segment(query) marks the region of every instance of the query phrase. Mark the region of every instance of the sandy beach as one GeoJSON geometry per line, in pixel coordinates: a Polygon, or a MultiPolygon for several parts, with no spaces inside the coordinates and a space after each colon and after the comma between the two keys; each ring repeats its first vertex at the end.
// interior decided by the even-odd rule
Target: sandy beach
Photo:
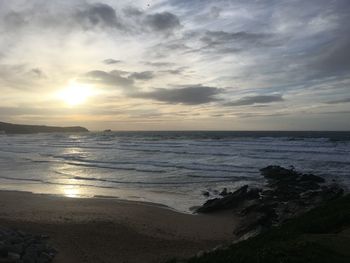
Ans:
{"type": "Polygon", "coordinates": [[[161,205],[104,198],[92,198],[88,199],[34,194],[28,192],[0,191],[0,226],[11,227],[33,233],[50,235],[49,243],[59,251],[54,260],[55,263],[87,262],[163,262],[175,256],[184,257],[196,254],[200,251],[213,248],[220,244],[227,243],[235,239],[233,231],[238,219],[231,213],[226,213],[211,215],[195,215],[179,213],[161,205]]]}

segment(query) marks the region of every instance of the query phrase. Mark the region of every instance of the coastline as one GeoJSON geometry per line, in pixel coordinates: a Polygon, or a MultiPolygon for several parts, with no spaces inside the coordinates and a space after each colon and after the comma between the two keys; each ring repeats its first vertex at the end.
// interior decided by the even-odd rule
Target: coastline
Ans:
{"type": "Polygon", "coordinates": [[[0,225],[6,227],[17,228],[24,231],[46,235],[50,236],[49,243],[59,251],[53,262],[57,263],[66,262],[163,262],[175,256],[179,258],[191,256],[202,250],[207,250],[223,244],[228,244],[236,239],[232,233],[239,220],[231,213],[226,211],[215,215],[196,215],[181,213],[162,205],[150,203],[131,201],[114,198],[75,198],[15,191],[0,191],[0,225]]]}

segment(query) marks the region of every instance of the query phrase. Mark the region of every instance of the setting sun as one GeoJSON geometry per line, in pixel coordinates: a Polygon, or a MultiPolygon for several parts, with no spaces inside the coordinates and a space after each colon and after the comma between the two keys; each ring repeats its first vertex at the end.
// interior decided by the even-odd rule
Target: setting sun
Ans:
{"type": "Polygon", "coordinates": [[[90,86],[84,85],[72,84],[65,89],[58,93],[58,97],[62,100],[67,104],[71,106],[75,106],[84,103],[91,95],[92,97],[92,89],[90,86]]]}

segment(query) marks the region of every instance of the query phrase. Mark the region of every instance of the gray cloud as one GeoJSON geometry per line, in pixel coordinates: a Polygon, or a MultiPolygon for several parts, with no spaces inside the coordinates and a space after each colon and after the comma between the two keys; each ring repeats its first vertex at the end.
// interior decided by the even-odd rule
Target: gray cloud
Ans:
{"type": "Polygon", "coordinates": [[[38,78],[42,78],[46,76],[45,75],[43,71],[41,69],[37,68],[34,68],[30,70],[30,71],[34,76],[38,78]]]}
{"type": "Polygon", "coordinates": [[[109,58],[111,59],[107,59],[103,60],[103,63],[108,65],[121,63],[122,61],[121,60],[117,60],[113,59],[109,58]]]}
{"type": "Polygon", "coordinates": [[[87,73],[81,78],[79,80],[83,82],[94,83],[95,83],[112,86],[118,86],[123,88],[132,87],[134,82],[133,80],[128,78],[122,77],[118,71],[105,72],[105,71],[98,70],[94,70],[87,73]]]}
{"type": "Polygon", "coordinates": [[[313,68],[322,72],[322,74],[332,75],[343,72],[348,73],[350,72],[350,29],[348,32],[341,37],[335,40],[336,41],[329,44],[323,48],[321,50],[317,55],[317,57],[312,64],[313,68]]]}
{"type": "Polygon", "coordinates": [[[210,17],[213,18],[218,18],[223,9],[216,6],[212,6],[214,7],[211,7],[209,14],[210,17]]]}
{"type": "Polygon", "coordinates": [[[244,106],[258,104],[265,104],[269,103],[285,101],[281,95],[258,95],[256,96],[247,96],[235,101],[226,103],[223,105],[228,106],[244,106]]]}
{"type": "Polygon", "coordinates": [[[342,99],[329,101],[325,102],[328,104],[335,104],[348,103],[350,102],[350,98],[344,98],[346,99],[342,99]]]}
{"type": "Polygon", "coordinates": [[[171,62],[142,62],[146,65],[148,65],[156,67],[166,67],[175,65],[175,63],[171,62]]]}
{"type": "Polygon", "coordinates": [[[97,3],[93,4],[90,4],[85,8],[76,12],[76,17],[77,21],[81,23],[83,26],[88,28],[92,26],[114,27],[121,28],[122,28],[122,24],[119,18],[117,17],[116,12],[114,8],[106,4],[102,3],[97,3]]]}
{"type": "Polygon", "coordinates": [[[145,21],[146,25],[147,25],[151,28],[156,31],[164,32],[168,32],[173,30],[181,26],[179,19],[177,16],[169,12],[161,12],[163,13],[158,13],[146,16],[145,21]]]}
{"type": "Polygon", "coordinates": [[[130,6],[129,6],[125,8],[124,7],[123,12],[128,16],[141,16],[145,13],[143,11],[137,8],[130,6]]]}
{"type": "Polygon", "coordinates": [[[154,75],[153,71],[146,71],[142,72],[135,72],[131,74],[130,74],[128,78],[130,79],[137,80],[148,80],[153,78],[154,76],[154,75]]]}
{"type": "Polygon", "coordinates": [[[150,92],[141,92],[133,95],[133,97],[146,99],[150,99],[168,103],[173,104],[179,104],[196,105],[208,103],[218,101],[219,99],[215,97],[217,95],[223,92],[222,89],[198,85],[196,86],[189,86],[184,88],[170,89],[165,89],[159,88],[154,90],[150,92]]]}
{"type": "Polygon", "coordinates": [[[221,53],[233,53],[247,50],[249,48],[256,47],[271,46],[280,45],[280,40],[277,41],[272,34],[260,33],[254,33],[242,31],[238,32],[212,31],[206,31],[203,36],[200,37],[200,41],[204,44],[198,51],[204,51],[209,49],[221,53]]]}
{"type": "Polygon", "coordinates": [[[186,67],[182,67],[180,68],[175,69],[163,70],[160,72],[165,73],[176,75],[180,75],[184,72],[185,68],[186,67]]]}
{"type": "Polygon", "coordinates": [[[204,36],[200,39],[204,42],[210,45],[215,44],[213,45],[218,44],[225,43],[229,41],[240,41],[244,42],[248,41],[257,42],[261,42],[261,41],[271,37],[271,35],[269,34],[257,33],[252,33],[243,31],[230,33],[231,32],[219,31],[206,31],[204,36]]]}

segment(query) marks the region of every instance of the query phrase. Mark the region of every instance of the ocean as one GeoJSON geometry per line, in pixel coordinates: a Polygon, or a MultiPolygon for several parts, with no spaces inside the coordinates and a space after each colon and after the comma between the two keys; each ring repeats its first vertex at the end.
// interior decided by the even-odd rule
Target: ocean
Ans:
{"type": "Polygon", "coordinates": [[[208,198],[202,194],[208,191],[213,198],[225,187],[232,191],[245,184],[260,186],[265,181],[258,170],[269,165],[294,166],[298,171],[311,172],[349,187],[350,183],[350,132],[225,132],[189,131],[187,132],[95,132],[75,134],[0,135],[0,189],[25,191],[74,197],[105,197],[158,203],[183,212],[189,212],[191,207],[200,205],[208,198]]]}

